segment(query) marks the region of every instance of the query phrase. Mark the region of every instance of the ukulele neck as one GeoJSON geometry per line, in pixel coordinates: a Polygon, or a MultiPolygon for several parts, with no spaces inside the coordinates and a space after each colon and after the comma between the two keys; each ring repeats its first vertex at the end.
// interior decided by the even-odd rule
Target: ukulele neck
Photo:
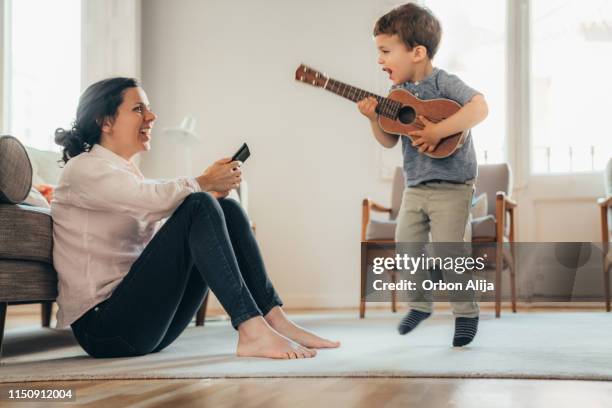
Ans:
{"type": "Polygon", "coordinates": [[[392,119],[395,119],[401,106],[399,103],[388,98],[377,95],[352,86],[336,80],[329,78],[323,88],[329,91],[354,102],[358,102],[368,97],[374,97],[378,102],[376,110],[379,114],[392,119]]]}

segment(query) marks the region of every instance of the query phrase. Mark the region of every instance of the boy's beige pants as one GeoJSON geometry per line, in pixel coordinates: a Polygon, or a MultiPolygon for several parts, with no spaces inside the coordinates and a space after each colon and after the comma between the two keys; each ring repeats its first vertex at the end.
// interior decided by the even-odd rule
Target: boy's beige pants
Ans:
{"type": "MultiPolygon", "coordinates": [[[[465,242],[471,239],[466,232],[474,189],[474,182],[471,180],[463,184],[456,184],[445,182],[430,182],[413,187],[408,187],[404,190],[402,202],[399,213],[395,239],[398,244],[405,243],[424,243],[430,242],[465,242]]],[[[430,293],[421,288],[422,280],[431,279],[429,270],[420,270],[408,278],[416,283],[417,291],[408,291],[410,308],[429,313],[434,309],[430,293]]],[[[479,306],[470,296],[462,295],[460,301],[451,301],[453,312],[456,317],[475,317],[479,315],[479,306]]],[[[445,282],[457,282],[458,275],[452,270],[442,270],[443,277],[445,282]]],[[[471,278],[466,271],[460,279],[471,278]]],[[[444,256],[444,254],[435,254],[435,256],[444,256]]],[[[472,256],[467,253],[462,256],[472,256]]]]}

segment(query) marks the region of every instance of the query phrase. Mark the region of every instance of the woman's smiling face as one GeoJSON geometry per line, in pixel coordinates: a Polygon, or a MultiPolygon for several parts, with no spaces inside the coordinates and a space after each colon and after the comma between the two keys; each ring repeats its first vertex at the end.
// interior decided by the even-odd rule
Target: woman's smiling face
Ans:
{"type": "Polygon", "coordinates": [[[150,150],[151,132],[154,123],[158,116],[151,111],[146,92],[140,87],[133,87],[125,90],[123,94],[123,101],[117,109],[116,117],[105,119],[102,128],[102,144],[109,148],[117,154],[129,160],[137,153],[150,150]]]}

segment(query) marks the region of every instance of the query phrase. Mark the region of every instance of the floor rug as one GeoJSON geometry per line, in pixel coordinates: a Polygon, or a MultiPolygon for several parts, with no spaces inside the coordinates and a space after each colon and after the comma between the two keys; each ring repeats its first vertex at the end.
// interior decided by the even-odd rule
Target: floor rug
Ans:
{"type": "Polygon", "coordinates": [[[255,358],[239,358],[234,355],[237,335],[227,321],[207,323],[205,327],[190,327],[171,345],[160,353],[132,358],[92,359],[78,346],[70,330],[43,329],[39,327],[24,327],[6,331],[0,369],[0,382],[89,379],[194,378],[301,377],[428,377],[451,378],[512,378],[612,380],[612,315],[601,312],[558,313],[504,313],[499,320],[488,314],[481,315],[478,336],[472,344],[463,348],[451,348],[454,322],[450,314],[433,315],[413,332],[403,337],[397,334],[396,325],[401,315],[380,312],[368,314],[362,321],[353,314],[328,314],[295,316],[298,323],[324,336],[342,341],[341,349],[320,350],[316,358],[300,360],[274,360],[255,358]]]}

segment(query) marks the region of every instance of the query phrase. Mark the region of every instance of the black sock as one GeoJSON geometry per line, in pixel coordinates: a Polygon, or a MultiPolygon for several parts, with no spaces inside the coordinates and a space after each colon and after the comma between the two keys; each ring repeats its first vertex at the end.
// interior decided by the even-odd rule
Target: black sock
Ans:
{"type": "Polygon", "coordinates": [[[461,347],[470,343],[474,338],[477,332],[479,318],[477,317],[472,318],[464,317],[457,317],[455,321],[455,331],[453,341],[453,346],[457,347],[461,347]]]}
{"type": "Polygon", "coordinates": [[[429,317],[431,313],[424,312],[412,309],[409,312],[400,322],[398,326],[399,335],[403,335],[411,331],[422,321],[429,317]]]}

